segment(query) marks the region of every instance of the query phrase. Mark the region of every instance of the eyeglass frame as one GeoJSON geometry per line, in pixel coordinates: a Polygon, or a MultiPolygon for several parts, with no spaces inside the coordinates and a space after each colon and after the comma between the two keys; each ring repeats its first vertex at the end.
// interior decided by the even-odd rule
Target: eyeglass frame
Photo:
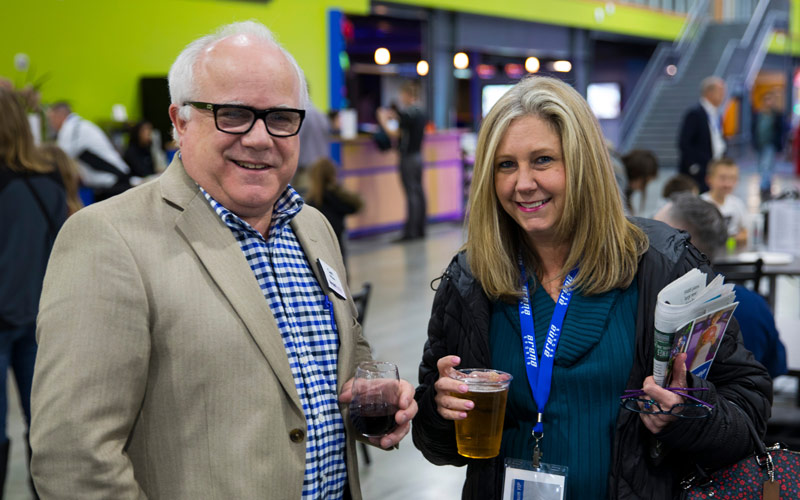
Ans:
{"type": "Polygon", "coordinates": [[[674,405],[668,410],[663,410],[657,401],[650,399],[640,399],[641,396],[646,396],[646,393],[640,389],[628,389],[620,398],[620,406],[624,409],[638,413],[653,415],[671,415],[680,418],[693,419],[706,418],[710,415],[714,408],[711,404],[689,394],[688,393],[692,391],[707,391],[707,388],[666,387],[664,389],[686,398],[696,403],[681,403],[674,405]],[[690,416],[680,413],[673,413],[674,408],[705,408],[707,413],[695,416],[690,416]],[[640,408],[636,409],[627,407],[625,403],[630,400],[644,404],[644,409],[640,408]],[[648,411],[652,405],[659,409],[657,411],[648,411]]]}
{"type": "Polygon", "coordinates": [[[230,104],[220,104],[197,101],[183,101],[184,106],[191,106],[199,110],[212,111],[216,129],[221,132],[233,135],[244,135],[250,132],[255,124],[259,119],[263,120],[265,124],[265,129],[270,136],[280,138],[292,137],[298,134],[302,126],[306,113],[304,109],[288,108],[269,108],[260,110],[246,105],[230,104]],[[233,108],[246,110],[252,112],[254,116],[253,120],[247,130],[240,132],[235,132],[221,129],[218,124],[217,113],[220,108],[233,108]],[[273,133],[268,126],[266,119],[269,114],[276,112],[288,112],[297,112],[300,118],[296,133],[283,135],[273,133]]]}

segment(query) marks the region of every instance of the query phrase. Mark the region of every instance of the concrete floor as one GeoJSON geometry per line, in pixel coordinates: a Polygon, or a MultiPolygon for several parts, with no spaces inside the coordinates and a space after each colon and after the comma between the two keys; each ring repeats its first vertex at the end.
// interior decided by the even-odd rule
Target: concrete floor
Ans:
{"type": "MultiPolygon", "coordinates": [[[[354,291],[366,282],[372,282],[373,290],[365,320],[365,334],[372,344],[376,358],[397,363],[402,377],[416,384],[418,366],[426,336],[427,323],[434,294],[430,287],[430,281],[440,275],[463,241],[463,234],[459,224],[438,224],[430,227],[426,240],[402,244],[390,243],[395,234],[349,242],[349,281],[354,291]]],[[[439,467],[429,464],[414,447],[409,437],[401,445],[399,450],[388,452],[370,449],[372,465],[361,467],[362,489],[365,499],[399,500],[412,498],[422,500],[455,500],[459,498],[465,469],[452,467],[439,467]]],[[[28,490],[23,441],[24,428],[13,382],[9,382],[9,399],[8,432],[12,440],[11,456],[6,484],[6,499],[25,500],[32,498],[28,490]]],[[[798,279],[780,278],[778,285],[777,315],[790,314],[797,316],[800,297],[798,279]]],[[[745,200],[754,212],[758,207],[758,180],[752,169],[745,164],[737,194],[745,200]]],[[[652,215],[662,204],[660,193],[664,180],[673,175],[674,171],[662,171],[657,179],[648,188],[642,215],[652,215]]],[[[798,385],[794,379],[781,378],[775,381],[778,392],[776,404],[791,405],[798,385]]],[[[790,167],[784,163],[779,169],[775,190],[798,185],[797,179],[790,175],[790,167]]],[[[634,200],[634,206],[640,206],[638,200],[634,200]]]]}

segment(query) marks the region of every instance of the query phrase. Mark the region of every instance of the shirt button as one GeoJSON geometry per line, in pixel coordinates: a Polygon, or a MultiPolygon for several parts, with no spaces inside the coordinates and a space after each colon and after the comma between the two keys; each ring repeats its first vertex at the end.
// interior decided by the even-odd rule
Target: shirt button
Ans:
{"type": "Polygon", "coordinates": [[[299,443],[303,441],[305,434],[303,430],[299,429],[294,429],[290,431],[289,436],[291,441],[295,443],[299,443]]]}

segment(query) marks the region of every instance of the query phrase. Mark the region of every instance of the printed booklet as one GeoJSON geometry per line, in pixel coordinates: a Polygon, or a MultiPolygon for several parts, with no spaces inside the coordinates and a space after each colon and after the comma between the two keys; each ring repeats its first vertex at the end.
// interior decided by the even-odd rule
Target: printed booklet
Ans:
{"type": "Polygon", "coordinates": [[[728,323],[737,305],[732,284],[725,284],[723,276],[719,275],[706,285],[707,275],[696,268],[691,270],[662,289],[658,294],[655,315],[655,349],[653,374],[656,382],[662,386],[670,380],[674,358],[681,352],[687,352],[686,366],[688,371],[702,378],[706,378],[719,346],[728,323]]]}

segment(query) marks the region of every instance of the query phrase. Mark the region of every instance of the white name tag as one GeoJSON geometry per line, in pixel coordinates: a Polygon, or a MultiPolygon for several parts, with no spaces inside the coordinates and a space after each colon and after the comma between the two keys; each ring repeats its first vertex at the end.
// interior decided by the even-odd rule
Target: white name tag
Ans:
{"type": "Polygon", "coordinates": [[[543,463],[537,468],[532,467],[531,462],[513,459],[506,459],[502,500],[565,500],[567,467],[543,463]]]}
{"type": "Polygon", "coordinates": [[[329,289],[342,299],[346,299],[346,294],[343,286],[335,270],[321,259],[318,258],[317,261],[320,271],[324,278],[329,289]]]}

